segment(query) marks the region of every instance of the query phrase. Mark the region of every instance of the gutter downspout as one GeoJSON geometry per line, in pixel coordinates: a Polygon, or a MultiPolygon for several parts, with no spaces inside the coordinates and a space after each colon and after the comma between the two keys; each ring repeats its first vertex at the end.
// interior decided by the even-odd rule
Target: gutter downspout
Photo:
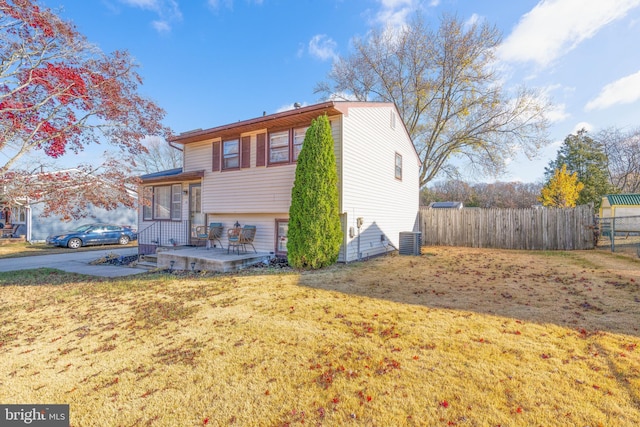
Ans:
{"type": "Polygon", "coordinates": [[[171,141],[167,141],[169,146],[173,148],[178,150],[179,151],[184,152],[183,148],[178,147],[174,145],[173,144],[171,141]]]}

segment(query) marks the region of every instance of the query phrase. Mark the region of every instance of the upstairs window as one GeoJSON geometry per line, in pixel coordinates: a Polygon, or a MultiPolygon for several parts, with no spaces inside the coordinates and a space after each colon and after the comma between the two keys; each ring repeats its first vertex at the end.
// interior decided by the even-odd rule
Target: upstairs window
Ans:
{"type": "Polygon", "coordinates": [[[222,169],[236,169],[240,167],[240,158],[239,141],[238,139],[223,141],[223,162],[222,169]]]}
{"type": "Polygon", "coordinates": [[[289,130],[274,132],[269,135],[269,163],[289,163],[289,130]]]}
{"type": "Polygon", "coordinates": [[[293,161],[297,161],[300,152],[306,135],[306,131],[307,131],[309,127],[305,127],[303,128],[298,128],[294,129],[293,146],[293,161]]]}
{"type": "Polygon", "coordinates": [[[402,156],[396,152],[395,157],[395,178],[399,180],[402,180],[402,156]]]}

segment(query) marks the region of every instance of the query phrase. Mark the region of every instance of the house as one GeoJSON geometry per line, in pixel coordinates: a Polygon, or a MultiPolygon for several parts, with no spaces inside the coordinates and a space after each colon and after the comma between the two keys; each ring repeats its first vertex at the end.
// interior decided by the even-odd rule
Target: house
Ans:
{"type": "MultiPolygon", "coordinates": [[[[44,204],[24,196],[10,202],[7,201],[0,205],[1,212],[0,223],[5,228],[7,220],[5,211],[9,211],[10,224],[19,226],[13,236],[21,237],[29,242],[44,242],[49,235],[74,229],[83,224],[90,223],[110,223],[135,226],[137,219],[137,209],[120,205],[112,209],[105,209],[89,203],[84,213],[85,217],[71,222],[59,215],[44,215],[44,204]]],[[[76,174],[80,173],[86,175],[86,173],[77,169],[60,170],[56,173],[71,173],[76,174]]],[[[138,195],[135,191],[127,190],[130,196],[136,199],[138,195]]],[[[98,181],[98,184],[106,186],[109,184],[104,181],[98,181]]]]}
{"type": "Polygon", "coordinates": [[[54,215],[46,217],[42,215],[43,207],[41,204],[33,204],[30,210],[30,224],[28,241],[37,242],[43,242],[50,234],[57,234],[77,228],[79,225],[91,223],[107,223],[121,225],[128,225],[135,229],[137,218],[137,210],[134,208],[129,208],[121,205],[114,209],[109,210],[91,205],[88,207],[84,218],[70,222],[59,216],[54,215]]]}
{"type": "Polygon", "coordinates": [[[603,196],[599,212],[599,218],[601,223],[605,225],[603,228],[607,229],[614,228],[616,232],[640,232],[640,194],[615,194],[603,196]]]}
{"type": "Polygon", "coordinates": [[[344,236],[338,261],[347,262],[384,253],[399,247],[399,232],[417,231],[419,202],[419,157],[394,104],[388,103],[330,101],[203,130],[196,130],[173,137],[170,143],[183,149],[183,168],[141,176],[143,201],[139,214],[139,244],[141,253],[152,253],[157,246],[194,244],[196,226],[220,221],[227,229],[238,223],[258,226],[254,244],[258,251],[286,257],[289,209],[297,159],[308,127],[314,118],[327,114],[332,128],[339,180],[339,206],[344,236]]]}

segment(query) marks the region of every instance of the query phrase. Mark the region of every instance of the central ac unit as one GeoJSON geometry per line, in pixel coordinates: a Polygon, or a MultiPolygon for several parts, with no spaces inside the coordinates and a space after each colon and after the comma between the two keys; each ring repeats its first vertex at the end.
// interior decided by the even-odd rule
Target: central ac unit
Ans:
{"type": "Polygon", "coordinates": [[[399,255],[420,255],[421,251],[421,232],[400,232],[399,237],[399,255]]]}

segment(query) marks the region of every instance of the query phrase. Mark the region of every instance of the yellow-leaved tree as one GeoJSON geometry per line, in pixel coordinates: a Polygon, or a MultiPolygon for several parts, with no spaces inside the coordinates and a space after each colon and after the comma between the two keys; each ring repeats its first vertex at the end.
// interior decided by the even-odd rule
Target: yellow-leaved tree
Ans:
{"type": "Polygon", "coordinates": [[[577,173],[569,174],[567,171],[567,165],[564,163],[561,169],[555,169],[554,174],[541,190],[541,194],[538,199],[543,206],[552,207],[560,207],[562,208],[575,207],[581,191],[584,187],[584,184],[578,181],[577,173]]]}

